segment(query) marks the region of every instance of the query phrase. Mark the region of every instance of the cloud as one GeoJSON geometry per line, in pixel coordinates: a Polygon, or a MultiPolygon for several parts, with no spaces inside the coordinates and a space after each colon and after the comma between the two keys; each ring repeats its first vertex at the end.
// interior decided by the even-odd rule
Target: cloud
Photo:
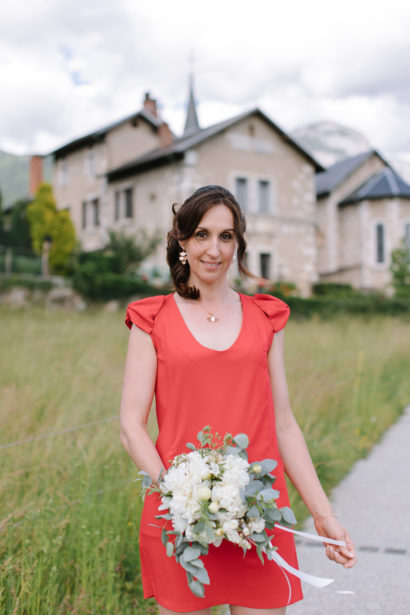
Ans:
{"type": "Polygon", "coordinates": [[[190,53],[194,53],[195,82],[201,124],[207,125],[258,105],[287,130],[303,123],[332,118],[362,131],[382,149],[410,151],[410,139],[403,128],[409,120],[410,85],[406,62],[409,55],[410,5],[397,0],[378,6],[368,0],[346,0],[337,12],[329,1],[318,0],[281,3],[271,0],[256,0],[242,5],[230,0],[195,3],[182,0],[137,3],[133,0],[46,0],[33,0],[29,3],[16,0],[3,8],[0,29],[0,82],[3,86],[0,101],[0,148],[20,153],[36,151],[46,152],[77,136],[88,132],[140,108],[144,92],[150,90],[160,103],[163,115],[177,133],[183,127],[190,53]]]}

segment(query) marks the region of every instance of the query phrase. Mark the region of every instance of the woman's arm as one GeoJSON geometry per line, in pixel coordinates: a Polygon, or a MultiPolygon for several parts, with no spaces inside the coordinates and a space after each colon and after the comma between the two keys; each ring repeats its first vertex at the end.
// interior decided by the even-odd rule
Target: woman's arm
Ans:
{"type": "Polygon", "coordinates": [[[147,472],[155,482],[159,478],[160,471],[165,467],[152,441],[147,432],[147,421],[153,398],[155,389],[157,362],[156,351],[150,336],[133,324],[130,332],[123,384],[120,413],[120,439],[127,452],[139,469],[147,472]]]}
{"type": "Polygon", "coordinates": [[[329,558],[348,567],[352,567],[356,560],[353,543],[346,531],[337,520],[333,512],[329,501],[319,481],[302,433],[291,410],[284,366],[284,329],[275,334],[268,355],[268,359],[274,406],[279,450],[287,474],[298,491],[315,521],[316,528],[319,534],[338,540],[346,540],[347,548],[330,546],[326,546],[326,553],[329,558]]]}

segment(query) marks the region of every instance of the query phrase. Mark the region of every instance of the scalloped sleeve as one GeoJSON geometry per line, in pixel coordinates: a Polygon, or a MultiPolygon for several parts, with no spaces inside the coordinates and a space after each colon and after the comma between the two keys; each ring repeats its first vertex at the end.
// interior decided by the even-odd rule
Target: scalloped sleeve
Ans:
{"type": "Polygon", "coordinates": [[[151,335],[153,329],[156,316],[164,304],[165,299],[165,295],[159,295],[138,300],[131,303],[127,306],[125,321],[125,323],[130,330],[133,324],[151,335]]]}
{"type": "Polygon", "coordinates": [[[256,293],[253,298],[254,302],[267,316],[272,326],[274,332],[277,332],[284,328],[288,320],[290,313],[290,308],[285,302],[271,295],[256,293]]]}

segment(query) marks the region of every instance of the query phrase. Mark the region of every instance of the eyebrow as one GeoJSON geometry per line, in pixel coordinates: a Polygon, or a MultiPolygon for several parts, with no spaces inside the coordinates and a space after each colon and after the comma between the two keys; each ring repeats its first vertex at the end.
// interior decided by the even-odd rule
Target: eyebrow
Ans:
{"type": "MultiPolygon", "coordinates": [[[[220,232],[225,232],[229,231],[233,232],[236,230],[233,228],[228,228],[223,230],[220,232]]],[[[199,226],[198,226],[196,230],[208,230],[208,228],[207,227],[199,226]]]]}

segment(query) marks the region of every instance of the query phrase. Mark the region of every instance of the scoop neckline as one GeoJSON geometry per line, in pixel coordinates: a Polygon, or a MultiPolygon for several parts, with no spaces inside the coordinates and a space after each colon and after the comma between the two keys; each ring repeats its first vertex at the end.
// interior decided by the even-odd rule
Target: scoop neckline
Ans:
{"type": "Polygon", "coordinates": [[[211,352],[222,353],[226,352],[232,349],[237,344],[239,340],[242,336],[245,324],[245,317],[244,312],[245,308],[242,293],[235,291],[239,295],[242,311],[242,320],[241,327],[237,336],[233,342],[228,348],[219,350],[206,346],[200,342],[194,335],[188,326],[183,317],[181,312],[175,299],[175,294],[177,293],[172,293],[172,301],[183,325],[188,334],[195,343],[202,348],[206,350],[211,352]]]}

